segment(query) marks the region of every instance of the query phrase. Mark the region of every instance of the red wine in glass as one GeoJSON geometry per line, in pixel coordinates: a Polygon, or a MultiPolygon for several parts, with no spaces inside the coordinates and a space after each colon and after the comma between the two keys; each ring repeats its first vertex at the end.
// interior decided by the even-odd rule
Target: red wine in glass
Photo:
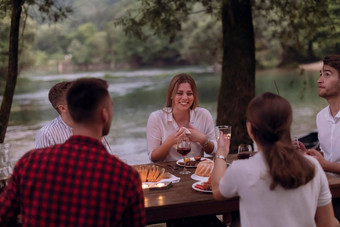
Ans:
{"type": "Polygon", "coordinates": [[[243,152],[245,153],[240,153],[237,155],[238,159],[248,159],[250,157],[250,153],[247,153],[243,152]]]}
{"type": "Polygon", "coordinates": [[[177,144],[177,152],[182,155],[184,162],[184,166],[183,170],[178,173],[183,175],[187,174],[190,174],[191,172],[186,169],[186,158],[185,158],[187,154],[191,151],[191,144],[189,138],[186,136],[183,137],[178,139],[177,144]]]}
{"type": "Polygon", "coordinates": [[[240,144],[238,148],[238,156],[237,154],[238,159],[248,159],[251,155],[252,150],[252,146],[248,144],[240,144]]]}
{"type": "Polygon", "coordinates": [[[177,152],[181,154],[182,156],[186,156],[191,150],[191,148],[187,148],[183,147],[185,148],[177,148],[177,152]]]}

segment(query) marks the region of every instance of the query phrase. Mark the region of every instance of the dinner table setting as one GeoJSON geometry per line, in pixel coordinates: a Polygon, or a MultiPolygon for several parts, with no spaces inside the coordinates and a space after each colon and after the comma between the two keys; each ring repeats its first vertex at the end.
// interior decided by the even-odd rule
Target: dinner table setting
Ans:
{"type": "Polygon", "coordinates": [[[152,166],[156,166],[164,170],[165,178],[156,182],[143,182],[142,185],[144,192],[147,223],[150,224],[168,221],[168,220],[180,218],[214,214],[223,214],[238,210],[238,198],[234,198],[223,201],[216,201],[212,195],[211,185],[208,176],[200,176],[195,174],[197,167],[200,163],[209,162],[213,163],[211,158],[201,157],[191,157],[187,159],[187,164],[185,168],[191,173],[187,174],[179,174],[183,171],[184,167],[185,159],[181,159],[177,161],[152,163],[144,165],[152,169],[152,166]]]}
{"type": "MultiPolygon", "coordinates": [[[[147,166],[152,169],[152,167],[159,170],[165,177],[158,181],[152,182],[147,182],[143,181],[144,198],[146,213],[147,223],[151,224],[163,222],[173,219],[192,217],[206,215],[223,215],[223,220],[226,224],[230,223],[231,213],[239,210],[239,198],[237,197],[227,199],[223,201],[217,201],[213,198],[210,181],[209,177],[212,171],[202,176],[202,173],[198,173],[198,169],[201,165],[211,163],[213,168],[213,157],[199,157],[184,157],[180,160],[168,162],[159,162],[142,165],[147,166]],[[184,168],[191,173],[185,174],[181,174],[184,168]]],[[[252,157],[258,153],[258,152],[244,148],[239,150],[237,154],[229,154],[226,160],[228,165],[232,165],[233,161],[252,157]],[[240,157],[240,153],[247,153],[247,157],[243,154],[240,157]]],[[[340,178],[330,173],[326,173],[331,193],[333,198],[340,198],[340,178]]]]}
{"type": "MultiPolygon", "coordinates": [[[[148,164],[135,166],[141,176],[144,193],[144,200],[146,211],[146,218],[148,224],[163,222],[173,219],[184,218],[206,215],[223,215],[223,222],[228,225],[231,221],[231,213],[239,210],[239,198],[237,197],[227,199],[223,201],[218,201],[213,198],[210,180],[214,164],[213,160],[215,157],[211,156],[207,157],[199,156],[191,157],[187,157],[191,149],[190,144],[190,140],[185,136],[177,141],[177,151],[183,158],[176,161],[166,162],[167,161],[156,162],[148,164]]],[[[232,161],[250,158],[258,153],[254,150],[252,145],[241,143],[236,154],[229,154],[226,159],[227,165],[232,165],[232,161]]],[[[340,197],[340,178],[328,173],[326,173],[330,188],[333,198],[340,197]]],[[[221,134],[231,140],[231,126],[225,125],[215,127],[216,140],[221,134]]]]}

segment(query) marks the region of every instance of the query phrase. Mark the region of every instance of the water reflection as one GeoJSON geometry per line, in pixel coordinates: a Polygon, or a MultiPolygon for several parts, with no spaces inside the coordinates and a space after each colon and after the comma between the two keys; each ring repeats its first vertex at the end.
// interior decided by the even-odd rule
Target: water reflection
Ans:
{"type": "MultiPolygon", "coordinates": [[[[109,135],[106,137],[114,153],[131,164],[149,163],[146,151],[146,124],[149,114],[165,105],[167,88],[169,82],[174,75],[181,72],[187,72],[192,74],[196,81],[199,93],[200,106],[207,108],[216,120],[217,96],[220,80],[220,73],[213,73],[209,68],[197,67],[182,68],[162,70],[158,69],[108,73],[104,72],[89,73],[26,77],[23,84],[18,83],[17,92],[14,98],[9,127],[7,131],[5,142],[11,143],[12,150],[10,155],[16,159],[34,146],[34,140],[37,129],[58,115],[50,105],[47,97],[49,88],[59,81],[70,80],[86,76],[92,76],[106,79],[110,83],[109,90],[114,102],[114,117],[109,135]],[[26,87],[31,88],[29,92],[26,87]]],[[[256,93],[268,91],[277,93],[275,82],[281,95],[291,102],[294,116],[292,129],[293,135],[302,135],[315,129],[315,117],[318,111],[328,104],[317,95],[317,86],[316,81],[319,73],[306,73],[301,76],[297,70],[286,71],[277,69],[257,72],[256,87],[256,93]]]]}

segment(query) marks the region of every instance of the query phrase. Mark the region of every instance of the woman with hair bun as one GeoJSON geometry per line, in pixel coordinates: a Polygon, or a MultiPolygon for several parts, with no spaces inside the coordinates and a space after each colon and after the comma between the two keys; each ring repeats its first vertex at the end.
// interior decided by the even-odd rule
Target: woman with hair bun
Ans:
{"type": "Polygon", "coordinates": [[[240,211],[241,223],[243,227],[257,226],[266,227],[274,226],[278,227],[320,226],[334,226],[336,222],[334,216],[331,201],[331,196],[326,175],[317,161],[311,157],[304,155],[296,149],[291,142],[290,129],[292,121],[292,110],[288,101],[277,95],[270,93],[264,93],[254,98],[249,104],[247,110],[247,130],[251,139],[255,141],[260,152],[246,160],[235,160],[227,169],[227,164],[222,156],[226,157],[229,152],[229,141],[222,136],[219,137],[217,153],[212,178],[213,196],[217,201],[236,196],[240,196],[240,211]]]}

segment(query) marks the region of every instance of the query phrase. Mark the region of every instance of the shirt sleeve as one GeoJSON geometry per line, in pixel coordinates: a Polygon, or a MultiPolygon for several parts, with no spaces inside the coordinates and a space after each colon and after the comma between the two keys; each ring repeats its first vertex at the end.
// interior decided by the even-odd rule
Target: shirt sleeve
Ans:
{"type": "MultiPolygon", "coordinates": [[[[322,113],[318,113],[316,117],[316,125],[319,132],[320,132],[320,127],[322,127],[321,123],[320,122],[320,114],[322,113]]],[[[322,144],[320,142],[319,145],[321,152],[325,153],[324,152],[324,149],[322,144]]],[[[320,139],[320,133],[318,133],[318,140],[319,142],[323,140],[320,139]]]]}
{"type": "Polygon", "coordinates": [[[145,210],[144,203],[144,196],[140,177],[137,171],[133,170],[132,170],[131,174],[130,172],[131,179],[129,183],[129,190],[128,195],[131,199],[127,209],[126,210],[123,217],[123,226],[136,227],[145,226],[146,224],[145,210]]]}
{"type": "Polygon", "coordinates": [[[161,132],[160,125],[159,120],[160,122],[159,116],[155,113],[157,112],[154,112],[150,114],[147,124],[147,149],[148,155],[151,161],[151,155],[152,151],[159,147],[161,144],[162,139],[161,136],[161,132]]]}
{"type": "Polygon", "coordinates": [[[238,189],[237,173],[237,168],[234,167],[237,165],[230,165],[226,170],[223,176],[220,181],[219,186],[220,193],[225,197],[228,198],[236,196],[238,196],[237,187],[238,189]]]}
{"type": "Polygon", "coordinates": [[[332,195],[331,195],[328,182],[327,177],[325,173],[319,163],[317,161],[316,166],[316,175],[319,175],[320,179],[320,191],[318,201],[318,207],[327,205],[327,204],[331,203],[332,199],[332,195]]]}

